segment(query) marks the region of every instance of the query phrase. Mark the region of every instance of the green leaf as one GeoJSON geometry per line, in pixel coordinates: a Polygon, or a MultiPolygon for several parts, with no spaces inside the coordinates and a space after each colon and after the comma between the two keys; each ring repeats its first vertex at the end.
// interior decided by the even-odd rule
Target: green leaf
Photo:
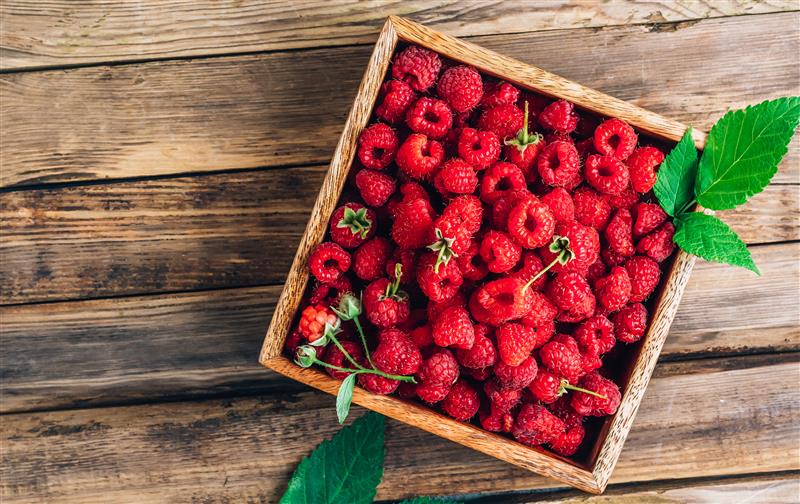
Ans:
{"type": "Polygon", "coordinates": [[[284,504],[368,504],[372,502],[383,473],[384,445],[384,417],[375,413],[370,412],[358,419],[349,426],[342,428],[332,439],[324,441],[307,457],[300,462],[291,479],[287,490],[279,503],[284,504]]]}
{"type": "Polygon", "coordinates": [[[656,183],[653,189],[658,200],[665,212],[671,216],[676,216],[680,214],[682,209],[694,199],[694,187],[698,164],[698,153],[693,141],[690,127],[680,141],[670,152],[663,161],[658,171],[656,183]]]}
{"type": "Polygon", "coordinates": [[[343,380],[337,393],[336,406],[336,410],[339,423],[343,424],[348,415],[351,406],[355,382],[357,374],[352,373],[343,380]]]}
{"type": "Polygon", "coordinates": [[[716,262],[725,263],[746,268],[760,275],[759,271],[754,263],[749,251],[743,241],[724,222],[713,216],[697,212],[682,215],[676,222],[677,230],[672,240],[685,251],[707,260],[716,262]]]}
{"type": "Polygon", "coordinates": [[[765,102],[739,110],[729,111],[711,128],[700,163],[695,191],[697,200],[704,207],[716,210],[732,209],[764,189],[776,172],[778,164],[787,151],[789,142],[800,119],[800,97],[787,97],[765,102]]]}
{"type": "Polygon", "coordinates": [[[461,501],[455,501],[443,498],[440,498],[424,496],[422,497],[417,497],[410,499],[403,500],[398,504],[461,504],[461,501]]]}

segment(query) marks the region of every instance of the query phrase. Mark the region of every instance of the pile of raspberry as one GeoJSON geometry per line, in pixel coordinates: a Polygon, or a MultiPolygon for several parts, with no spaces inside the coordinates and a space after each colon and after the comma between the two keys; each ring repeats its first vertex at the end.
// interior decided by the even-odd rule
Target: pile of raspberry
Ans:
{"type": "MultiPolygon", "coordinates": [[[[343,348],[357,362],[391,374],[413,376],[415,384],[369,374],[358,374],[358,384],[371,392],[419,400],[462,422],[477,422],[488,431],[506,433],[525,445],[546,447],[566,457],[577,453],[586,433],[585,418],[613,415],[622,397],[613,370],[604,368],[604,358],[615,346],[632,344],[644,336],[648,318],[647,300],[658,286],[665,261],[672,253],[674,227],[650,193],[664,155],[621,119],[601,119],[578,110],[568,101],[551,99],[487,77],[475,70],[415,45],[397,52],[379,97],[372,122],[360,135],[354,176],[331,220],[328,238],[310,255],[309,266],[316,283],[310,288],[296,329],[287,340],[288,353],[321,337],[326,324],[339,327],[339,344],[315,349],[321,361],[347,369],[343,348]],[[347,292],[361,299],[361,326],[337,320],[336,307],[347,292]],[[365,346],[357,334],[363,326],[365,346]]],[[[349,373],[325,368],[332,376],[343,380],[349,373]]]]}

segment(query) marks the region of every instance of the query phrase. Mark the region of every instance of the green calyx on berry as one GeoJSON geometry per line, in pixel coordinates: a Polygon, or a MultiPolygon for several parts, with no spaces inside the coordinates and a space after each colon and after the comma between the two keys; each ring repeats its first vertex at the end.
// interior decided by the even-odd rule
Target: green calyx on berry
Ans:
{"type": "Polygon", "coordinates": [[[556,395],[559,397],[566,393],[569,389],[570,390],[576,391],[584,393],[603,399],[607,400],[607,397],[596,392],[583,388],[571,385],[566,379],[561,379],[560,385],[558,391],[556,395]]]}
{"type": "Polygon", "coordinates": [[[341,220],[337,224],[337,228],[349,228],[353,235],[360,235],[362,239],[366,238],[371,228],[372,223],[367,214],[367,208],[363,207],[355,211],[348,207],[345,207],[344,214],[341,220]]]}
{"type": "Polygon", "coordinates": [[[331,306],[332,311],[343,321],[349,321],[358,317],[362,312],[362,307],[361,300],[352,293],[347,291],[346,293],[342,295],[338,306],[331,306]]]}
{"type": "Polygon", "coordinates": [[[556,255],[555,259],[532,278],[524,285],[522,291],[524,292],[537,280],[556,264],[566,265],[569,262],[575,258],[575,253],[570,247],[570,241],[568,237],[563,237],[555,234],[551,243],[549,246],[549,250],[556,255]]]}
{"type": "Polygon", "coordinates": [[[294,361],[296,364],[303,368],[307,368],[313,365],[317,359],[317,354],[315,348],[309,345],[304,345],[297,348],[294,361]]]}
{"type": "Polygon", "coordinates": [[[529,121],[529,113],[528,102],[525,100],[524,109],[524,120],[523,127],[518,132],[515,138],[503,141],[505,145],[515,145],[522,155],[525,153],[526,148],[530,145],[538,144],[543,139],[542,135],[536,132],[532,133],[529,133],[528,123],[529,121]]]}
{"type": "Polygon", "coordinates": [[[394,272],[395,274],[395,278],[393,282],[388,285],[381,299],[395,299],[401,301],[409,298],[406,292],[399,289],[402,276],[402,266],[400,263],[396,263],[394,272]]]}
{"type": "Polygon", "coordinates": [[[454,238],[445,238],[440,229],[436,228],[435,231],[435,235],[437,239],[433,244],[427,246],[427,248],[437,253],[437,259],[434,265],[434,270],[438,275],[439,267],[442,264],[447,265],[452,258],[458,255],[452,250],[452,246],[455,240],[454,238]]]}

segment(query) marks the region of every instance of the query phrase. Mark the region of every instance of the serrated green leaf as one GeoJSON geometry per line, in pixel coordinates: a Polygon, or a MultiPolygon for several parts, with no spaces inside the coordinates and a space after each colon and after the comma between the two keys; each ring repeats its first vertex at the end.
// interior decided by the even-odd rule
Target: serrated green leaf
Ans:
{"type": "Polygon", "coordinates": [[[355,382],[357,374],[352,373],[343,380],[337,393],[336,406],[336,410],[339,423],[343,424],[348,415],[351,406],[355,382]]]}
{"type": "Polygon", "coordinates": [[[695,191],[697,201],[706,208],[717,210],[732,209],[764,189],[776,172],[778,164],[787,151],[789,143],[800,119],[800,97],[787,97],[764,102],[744,109],[729,111],[711,129],[700,161],[695,191]]]}
{"type": "Polygon", "coordinates": [[[698,153],[693,141],[691,128],[689,127],[680,141],[670,152],[663,161],[658,171],[656,183],[653,190],[662,208],[671,216],[677,216],[686,205],[694,199],[694,188],[698,164],[698,153]]]}
{"type": "Polygon", "coordinates": [[[424,496],[422,497],[417,497],[410,499],[403,500],[398,504],[463,504],[459,501],[455,501],[443,498],[440,498],[424,496]]]}
{"type": "Polygon", "coordinates": [[[358,419],[349,426],[342,428],[332,439],[324,441],[307,457],[300,462],[291,479],[287,490],[279,503],[284,504],[368,504],[372,502],[383,473],[384,445],[384,416],[371,412],[358,419]]]}
{"type": "Polygon", "coordinates": [[[673,239],[676,244],[685,251],[707,260],[743,267],[760,274],[744,242],[725,223],[714,216],[696,212],[685,214],[676,221],[677,229],[673,239]]]}

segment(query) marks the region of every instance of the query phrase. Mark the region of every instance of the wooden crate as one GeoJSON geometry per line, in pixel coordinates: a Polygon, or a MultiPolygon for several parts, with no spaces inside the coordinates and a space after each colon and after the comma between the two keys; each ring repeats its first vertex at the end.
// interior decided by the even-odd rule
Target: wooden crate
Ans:
{"type": "MultiPolygon", "coordinates": [[[[277,305],[260,354],[260,363],[288,377],[335,395],[341,382],[316,369],[299,367],[282,354],[282,348],[309,280],[307,258],[314,247],[323,240],[330,217],[337,204],[356,153],[358,136],[370,119],[374,104],[398,42],[412,43],[428,48],[444,56],[473,66],[482,72],[551,97],[562,98],[601,116],[620,118],[646,134],[670,142],[678,142],[687,126],[537,68],[438,32],[402,18],[390,16],[381,31],[351,110],[277,305]]],[[[625,371],[622,401],[615,415],[606,418],[586,463],[582,464],[540,449],[528,447],[513,440],[452,419],[422,405],[392,396],[375,395],[356,386],[353,402],[372,410],[524,468],[558,480],[591,493],[602,493],[609,480],[651,376],[694,264],[694,257],[679,250],[671,261],[668,273],[657,294],[649,328],[633,355],[625,371]]],[[[702,149],[706,136],[695,130],[694,137],[697,147],[702,149]]]]}

